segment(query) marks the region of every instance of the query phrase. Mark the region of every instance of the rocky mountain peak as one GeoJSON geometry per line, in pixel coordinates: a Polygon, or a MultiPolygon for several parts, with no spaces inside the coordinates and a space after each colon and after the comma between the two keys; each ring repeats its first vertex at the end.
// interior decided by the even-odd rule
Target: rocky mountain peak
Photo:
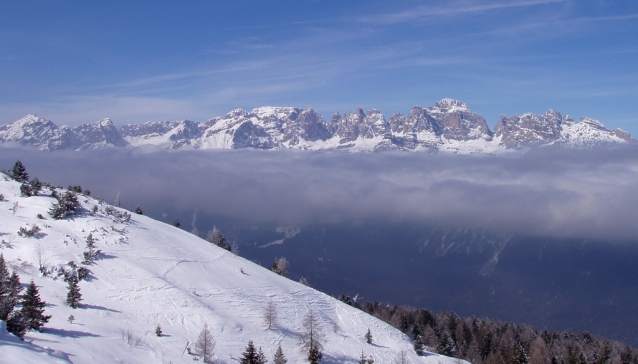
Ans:
{"type": "Polygon", "coordinates": [[[577,146],[605,143],[635,142],[628,133],[619,129],[610,132],[600,121],[584,117],[577,123],[570,117],[552,109],[541,115],[530,113],[509,117],[502,115],[492,133],[484,118],[470,110],[464,102],[445,97],[426,109],[417,105],[411,109],[408,115],[394,114],[387,121],[381,110],[373,109],[366,112],[360,107],[343,115],[335,112],[329,124],[312,109],[266,106],[247,111],[236,109],[223,116],[210,119],[203,123],[187,120],[175,122],[159,121],[124,126],[118,131],[110,118],[72,128],[65,127],[59,128],[51,121],[30,114],[15,122],[0,126],[0,142],[12,141],[46,150],[65,149],[92,149],[106,146],[151,145],[174,149],[187,146],[200,149],[223,149],[244,148],[267,149],[291,148],[316,150],[321,149],[337,149],[351,151],[420,150],[460,153],[497,152],[504,149],[555,143],[577,146]]]}
{"type": "Polygon", "coordinates": [[[458,100],[457,100],[450,98],[444,98],[436,102],[434,107],[441,109],[446,109],[446,110],[454,108],[463,109],[469,110],[466,104],[458,100]]]}

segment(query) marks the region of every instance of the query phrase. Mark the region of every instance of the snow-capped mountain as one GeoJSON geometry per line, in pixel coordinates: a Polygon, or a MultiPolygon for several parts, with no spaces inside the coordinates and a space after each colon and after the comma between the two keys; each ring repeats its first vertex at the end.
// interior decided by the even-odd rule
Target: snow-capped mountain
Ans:
{"type": "Polygon", "coordinates": [[[154,145],[172,149],[187,148],[202,149],[278,149],[287,148],[309,150],[383,151],[387,150],[434,151],[457,153],[490,153],[539,145],[562,145],[574,147],[584,147],[601,144],[635,142],[628,133],[619,129],[609,131],[601,122],[584,117],[578,122],[551,109],[541,116],[529,113],[510,117],[502,116],[492,132],[483,117],[473,112],[461,101],[443,98],[433,106],[425,108],[414,106],[408,115],[394,114],[388,119],[377,109],[365,112],[360,108],[342,115],[335,113],[329,123],[313,110],[290,107],[260,107],[249,112],[239,109],[201,123],[188,120],[173,122],[163,121],[126,125],[117,130],[111,120],[107,119],[73,128],[63,127],[59,128],[51,121],[32,115],[0,127],[0,142],[16,142],[45,150],[68,149],[90,149],[108,146],[131,146],[154,145]]]}
{"type": "Polygon", "coordinates": [[[29,331],[23,343],[5,330],[4,322],[0,322],[1,362],[105,363],[110,362],[145,363],[189,363],[198,357],[187,352],[189,347],[195,351],[195,343],[206,322],[216,342],[214,357],[217,363],[237,363],[249,340],[262,349],[270,361],[279,345],[291,364],[305,362],[300,350],[304,316],[312,309],[323,333],[324,363],[357,363],[362,353],[380,363],[391,363],[403,351],[410,363],[455,363],[459,361],[434,354],[416,355],[407,336],[381,321],[318,291],[285,278],[180,229],[151,219],[116,208],[88,196],[78,195],[81,206],[80,212],[65,219],[53,220],[48,213],[54,199],[46,187],[39,196],[21,197],[19,184],[0,173],[0,222],[0,251],[10,269],[18,273],[23,284],[34,280],[46,305],[45,314],[53,316],[41,332],[29,331]],[[79,266],[87,267],[91,273],[79,284],[82,297],[79,308],[73,309],[66,304],[67,286],[63,278],[79,266]],[[89,234],[94,238],[100,253],[95,261],[86,265],[81,264],[89,234]],[[273,328],[268,330],[263,315],[269,302],[274,304],[277,317],[273,328]],[[369,328],[373,336],[373,345],[367,344],[364,336],[369,328]],[[157,324],[162,328],[163,336],[156,336],[157,324]],[[32,237],[18,231],[35,231],[32,237]]]}

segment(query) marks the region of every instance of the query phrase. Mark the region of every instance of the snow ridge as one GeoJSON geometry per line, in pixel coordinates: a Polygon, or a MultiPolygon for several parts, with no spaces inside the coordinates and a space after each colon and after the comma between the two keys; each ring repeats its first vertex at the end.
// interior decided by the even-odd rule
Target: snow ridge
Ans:
{"type": "Polygon", "coordinates": [[[390,326],[356,309],[313,289],[287,279],[178,228],[135,214],[128,219],[125,211],[88,196],[78,195],[82,208],[79,214],[67,219],[53,220],[47,213],[54,199],[49,188],[44,188],[38,196],[20,197],[20,184],[0,173],[0,193],[5,197],[0,202],[0,250],[10,268],[19,274],[22,284],[33,279],[39,288],[41,298],[48,303],[45,313],[53,316],[42,332],[28,332],[23,343],[7,332],[0,321],[0,345],[3,359],[11,362],[92,363],[122,362],[133,363],[192,363],[194,356],[186,353],[186,347],[193,344],[206,322],[217,342],[214,358],[219,363],[235,363],[251,339],[271,360],[279,344],[291,364],[305,362],[299,348],[303,317],[312,308],[325,335],[323,363],[356,363],[362,351],[379,363],[390,363],[404,349],[411,363],[456,363],[456,360],[430,353],[417,357],[408,337],[390,326]],[[64,272],[81,263],[86,239],[90,233],[101,253],[93,263],[84,266],[90,270],[88,278],[79,282],[83,301],[77,310],[65,305],[67,286],[63,279],[64,272]],[[272,330],[266,330],[263,313],[268,302],[274,302],[279,319],[272,330]],[[17,235],[20,227],[40,227],[40,232],[34,237],[17,235]],[[376,345],[368,345],[363,337],[370,328],[376,345]],[[154,330],[158,324],[165,335],[157,338],[154,330]],[[38,267],[41,262],[47,275],[41,274],[38,267]],[[38,263],[36,251],[40,251],[42,259],[38,263]]]}

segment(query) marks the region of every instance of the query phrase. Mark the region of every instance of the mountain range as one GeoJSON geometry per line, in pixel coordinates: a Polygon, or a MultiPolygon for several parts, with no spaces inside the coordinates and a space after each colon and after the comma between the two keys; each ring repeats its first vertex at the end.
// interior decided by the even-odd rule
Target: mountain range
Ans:
{"type": "Polygon", "coordinates": [[[222,117],[216,117],[203,122],[187,120],[174,122],[158,121],[124,125],[118,130],[110,118],[72,128],[65,126],[59,127],[51,121],[31,114],[17,121],[0,126],[0,142],[15,142],[45,150],[82,150],[113,146],[118,147],[152,145],[170,149],[239,149],[243,148],[366,151],[373,152],[396,150],[459,153],[494,153],[537,146],[554,145],[574,147],[587,147],[605,144],[636,143],[629,133],[620,129],[610,130],[597,120],[582,117],[577,121],[552,109],[541,115],[529,113],[510,117],[502,116],[492,131],[482,116],[470,110],[464,102],[447,98],[436,102],[433,107],[414,106],[407,115],[393,114],[388,120],[377,108],[366,112],[360,108],[342,115],[335,113],[329,122],[313,110],[290,107],[259,107],[249,112],[237,108],[222,117]]]}

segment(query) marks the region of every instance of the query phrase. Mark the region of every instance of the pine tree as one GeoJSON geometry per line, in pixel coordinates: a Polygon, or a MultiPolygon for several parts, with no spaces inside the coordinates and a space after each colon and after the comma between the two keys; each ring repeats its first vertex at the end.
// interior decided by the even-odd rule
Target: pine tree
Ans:
{"type": "Polygon", "coordinates": [[[17,336],[22,340],[27,330],[22,313],[18,310],[16,310],[11,312],[6,320],[7,330],[17,336]]]}
{"type": "Polygon", "coordinates": [[[33,189],[31,185],[27,182],[23,182],[20,188],[21,196],[24,197],[30,197],[34,195],[33,189]]]}
{"type": "Polygon", "coordinates": [[[212,357],[214,352],[214,348],[216,344],[213,336],[206,322],[203,328],[199,335],[196,344],[195,342],[196,351],[202,358],[204,363],[212,363],[212,357]]]}
{"type": "Polygon", "coordinates": [[[232,247],[231,246],[226,240],[226,239],[223,235],[217,228],[213,228],[213,230],[208,232],[206,239],[208,241],[226,250],[231,251],[232,247]]]}
{"type": "Polygon", "coordinates": [[[10,277],[9,273],[3,254],[0,254],[0,320],[6,321],[14,306],[11,305],[11,294],[10,277]]]}
{"type": "Polygon", "coordinates": [[[421,356],[422,355],[425,353],[425,348],[426,346],[421,335],[417,335],[414,341],[414,349],[417,355],[421,356]]]}
{"type": "Polygon", "coordinates": [[[261,361],[260,360],[259,354],[263,357],[263,354],[260,349],[259,353],[257,351],[254,346],[254,344],[252,340],[250,340],[247,346],[240,359],[240,363],[243,364],[261,364],[266,363],[261,361]]]}
{"type": "Polygon", "coordinates": [[[49,321],[52,316],[44,315],[44,308],[47,303],[40,299],[38,288],[32,279],[30,283],[27,287],[26,293],[22,297],[22,308],[21,310],[27,330],[31,330],[42,331],[42,326],[49,321]]]}
{"type": "Polygon", "coordinates": [[[9,292],[7,300],[8,303],[7,306],[8,309],[12,310],[18,305],[20,298],[20,294],[23,289],[20,282],[19,277],[14,270],[9,278],[8,282],[9,292]]]}
{"type": "Polygon", "coordinates": [[[38,195],[42,188],[42,184],[37,177],[36,177],[31,180],[30,185],[32,189],[32,192],[34,196],[38,195]]]}
{"type": "Polygon", "coordinates": [[[163,333],[160,325],[158,324],[155,329],[155,333],[157,337],[162,337],[163,333]]]}
{"type": "Polygon", "coordinates": [[[86,249],[87,249],[83,254],[84,259],[82,263],[85,264],[91,264],[97,257],[101,252],[101,250],[96,250],[95,248],[95,244],[96,240],[93,237],[91,233],[87,236],[86,241],[86,249]]]}
{"type": "Polygon", "coordinates": [[[21,161],[17,161],[14,166],[12,170],[12,177],[15,181],[20,182],[27,182],[29,181],[29,177],[25,167],[24,166],[21,161]]]}
{"type": "Polygon", "coordinates": [[[281,345],[279,345],[277,350],[274,356],[273,361],[274,364],[286,364],[288,360],[285,357],[282,350],[281,345]]]}
{"type": "Polygon", "coordinates": [[[365,335],[365,339],[367,344],[372,344],[373,338],[370,330],[368,327],[367,333],[365,335]]]}
{"type": "Polygon", "coordinates": [[[77,198],[77,196],[74,192],[68,191],[63,194],[61,194],[54,190],[53,195],[57,200],[57,203],[53,203],[49,211],[49,215],[55,220],[62,219],[70,215],[76,214],[81,205],[77,198]]]}
{"type": "Polygon", "coordinates": [[[68,280],[68,291],[67,295],[66,304],[75,309],[79,307],[79,302],[82,300],[79,285],[78,283],[79,281],[76,274],[71,274],[68,280]]]}
{"type": "Polygon", "coordinates": [[[134,211],[136,214],[143,215],[143,211],[142,211],[141,207],[137,206],[139,207],[136,207],[135,211],[134,211]]]}

